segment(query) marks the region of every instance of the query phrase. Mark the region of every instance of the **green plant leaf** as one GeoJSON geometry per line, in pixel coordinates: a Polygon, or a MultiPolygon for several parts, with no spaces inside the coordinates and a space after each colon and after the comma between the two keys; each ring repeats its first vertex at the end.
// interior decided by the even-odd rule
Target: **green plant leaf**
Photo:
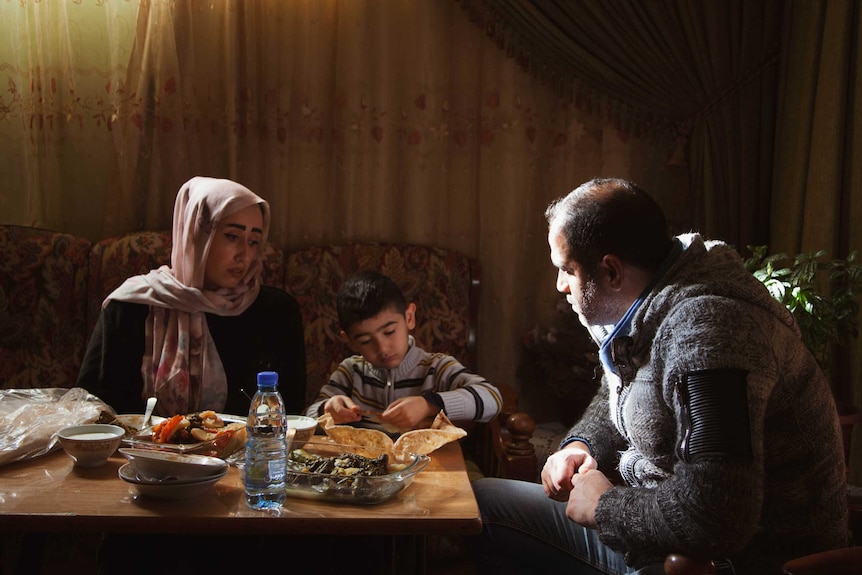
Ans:
{"type": "Polygon", "coordinates": [[[825,259],[826,251],[822,250],[810,253],[801,253],[791,257],[784,253],[769,254],[767,246],[747,246],[752,256],[744,260],[745,267],[766,287],[773,298],[783,304],[794,316],[802,334],[802,340],[826,370],[828,366],[832,347],[846,343],[859,336],[859,307],[858,296],[862,291],[862,265],[856,261],[857,253],[852,251],[846,258],[825,259]]]}

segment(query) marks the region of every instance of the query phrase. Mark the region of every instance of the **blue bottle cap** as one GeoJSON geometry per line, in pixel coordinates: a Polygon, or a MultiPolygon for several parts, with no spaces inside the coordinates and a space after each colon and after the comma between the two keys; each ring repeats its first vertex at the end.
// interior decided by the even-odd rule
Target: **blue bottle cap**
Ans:
{"type": "Polygon", "coordinates": [[[257,381],[258,387],[276,387],[278,383],[278,373],[273,371],[265,371],[263,372],[259,372],[257,376],[257,381]]]}

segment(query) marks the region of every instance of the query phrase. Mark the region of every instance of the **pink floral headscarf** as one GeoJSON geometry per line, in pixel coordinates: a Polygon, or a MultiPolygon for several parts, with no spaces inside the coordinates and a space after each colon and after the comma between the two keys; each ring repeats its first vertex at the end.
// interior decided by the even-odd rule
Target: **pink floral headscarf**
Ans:
{"type": "Polygon", "coordinates": [[[171,266],[163,266],[146,274],[129,278],[105,299],[103,308],[110,299],[147,304],[151,307],[146,323],[146,347],[141,369],[144,381],[143,398],[154,396],[158,397],[157,412],[164,416],[189,413],[206,409],[223,410],[227,397],[227,382],[223,366],[207,327],[205,312],[231,317],[241,314],[253,303],[259,293],[262,268],[262,248],[237,287],[229,289],[207,290],[203,288],[206,264],[213,234],[221,219],[251,205],[261,204],[263,215],[263,232],[260,245],[265,246],[270,225],[270,215],[268,203],[243,186],[230,180],[201,177],[194,177],[182,186],[177,196],[174,209],[171,266]]]}

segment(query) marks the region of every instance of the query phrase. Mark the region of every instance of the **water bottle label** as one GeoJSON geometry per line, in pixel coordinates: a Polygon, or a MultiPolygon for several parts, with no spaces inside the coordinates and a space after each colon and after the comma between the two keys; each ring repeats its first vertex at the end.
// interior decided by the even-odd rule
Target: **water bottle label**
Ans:
{"type": "Polygon", "coordinates": [[[284,459],[268,460],[265,467],[261,465],[246,465],[246,473],[249,480],[256,483],[280,483],[285,480],[286,472],[286,465],[284,459]]]}
{"type": "Polygon", "coordinates": [[[286,471],[285,460],[273,460],[268,462],[269,481],[273,483],[279,483],[284,482],[286,471]]]}

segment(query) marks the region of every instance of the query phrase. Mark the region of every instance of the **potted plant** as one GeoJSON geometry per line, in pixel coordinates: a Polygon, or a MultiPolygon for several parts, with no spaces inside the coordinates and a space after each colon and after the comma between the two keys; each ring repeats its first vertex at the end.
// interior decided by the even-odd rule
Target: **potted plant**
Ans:
{"type": "MultiPolygon", "coordinates": [[[[825,250],[808,253],[801,253],[791,257],[784,253],[768,254],[768,246],[747,246],[752,256],[745,260],[746,267],[764,284],[775,299],[784,304],[794,316],[800,329],[802,338],[828,377],[835,367],[833,360],[835,349],[845,346],[859,335],[859,305],[857,296],[862,292],[862,265],[856,259],[855,251],[843,259],[827,259],[825,250]]],[[[837,401],[844,439],[845,463],[849,463],[850,451],[850,440],[854,424],[860,421],[859,409],[850,403],[837,401]]]]}
{"type": "Polygon", "coordinates": [[[784,253],[768,255],[768,246],[747,246],[753,255],[745,261],[746,268],[764,284],[775,299],[784,304],[794,316],[802,334],[802,339],[826,373],[832,369],[832,356],[835,346],[845,345],[859,336],[859,306],[857,295],[862,292],[862,264],[856,261],[856,251],[843,259],[827,259],[825,250],[809,253],[801,253],[791,257],[784,253]]]}

